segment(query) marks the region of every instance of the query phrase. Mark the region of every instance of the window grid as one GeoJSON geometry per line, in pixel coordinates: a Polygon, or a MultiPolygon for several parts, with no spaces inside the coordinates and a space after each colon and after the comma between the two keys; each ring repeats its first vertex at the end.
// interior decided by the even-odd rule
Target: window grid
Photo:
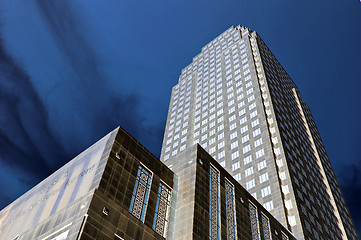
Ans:
{"type": "Polygon", "coordinates": [[[157,203],[155,213],[153,225],[153,230],[162,236],[165,237],[167,232],[169,216],[170,204],[171,198],[171,194],[172,190],[167,186],[163,183],[160,183],[158,191],[157,199],[157,203]]]}
{"type": "Polygon", "coordinates": [[[259,234],[258,219],[257,209],[255,205],[253,205],[250,201],[249,203],[249,209],[251,224],[252,240],[259,240],[260,238],[259,234]]]}
{"type": "Polygon", "coordinates": [[[144,222],[144,219],[148,200],[149,196],[149,191],[151,183],[152,177],[152,173],[144,167],[145,166],[140,165],[138,171],[136,181],[134,188],[130,207],[129,212],[138,219],[144,222]]]}
{"type": "Polygon", "coordinates": [[[220,238],[220,208],[219,183],[220,185],[219,176],[219,172],[212,166],[210,166],[210,195],[209,216],[209,239],[212,240],[219,240],[220,238]]]}
{"type": "Polygon", "coordinates": [[[263,214],[261,214],[261,218],[263,230],[264,239],[267,240],[271,240],[270,226],[269,219],[263,214]]]}
{"type": "Polygon", "coordinates": [[[236,239],[236,232],[235,213],[235,208],[234,191],[234,187],[226,178],[225,182],[226,198],[226,215],[227,221],[227,238],[228,240],[232,240],[236,239]]]}

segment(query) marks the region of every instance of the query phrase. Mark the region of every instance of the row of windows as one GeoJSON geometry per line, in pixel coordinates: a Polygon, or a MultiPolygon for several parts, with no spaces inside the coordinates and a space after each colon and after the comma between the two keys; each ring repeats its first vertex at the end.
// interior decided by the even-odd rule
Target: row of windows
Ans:
{"type": "MultiPolygon", "coordinates": [[[[208,89],[207,88],[203,88],[203,91],[208,94],[207,91],[208,89]]],[[[173,106],[172,111],[175,111],[177,108],[176,106],[173,106]]],[[[249,82],[247,86],[248,87],[250,86],[251,82],[249,82]]],[[[252,98],[253,97],[249,98],[249,101],[253,100],[252,99],[252,98]]],[[[188,101],[189,101],[189,97],[185,100],[188,101]]],[[[182,110],[178,108],[178,112],[179,111],[182,110]]],[[[177,92],[176,90],[174,94],[178,93],[177,92]]],[[[175,103],[177,103],[176,99],[174,102],[175,103]]],[[[171,123],[173,122],[171,118],[171,123]]],[[[187,94],[188,96],[189,91],[187,94]]],[[[176,94],[175,97],[173,98],[176,98],[176,94]]]]}
{"type": "MultiPolygon", "coordinates": [[[[220,174],[218,170],[211,165],[210,168],[210,193],[209,208],[210,212],[209,225],[209,240],[221,240],[220,205],[220,174]]],[[[226,212],[227,239],[237,239],[236,225],[235,202],[234,187],[232,183],[225,179],[225,190],[226,212]]],[[[253,203],[249,202],[249,210],[251,226],[252,239],[260,239],[259,224],[257,208],[253,203]]],[[[269,240],[271,239],[270,224],[269,219],[261,212],[261,222],[263,230],[263,238],[269,240]]],[[[266,196],[270,194],[271,190],[269,186],[261,190],[262,196],[266,196]]],[[[270,210],[273,209],[273,202],[272,200],[264,204],[265,208],[270,210]]],[[[288,239],[287,235],[282,232],[282,239],[288,239]]]]}
{"type": "MultiPolygon", "coordinates": [[[[251,115],[251,117],[254,117],[257,113],[255,110],[251,115]]],[[[186,121],[182,126],[184,128],[186,128],[188,124],[186,121]]],[[[247,99],[250,101],[254,100],[254,96],[252,96],[247,99]]],[[[174,126],[175,125],[170,125],[169,130],[172,130],[174,126]]],[[[176,123],[176,126],[182,121],[178,120],[176,123]]],[[[171,118],[170,123],[173,123],[174,121],[174,119],[172,119],[171,118]]],[[[180,129],[180,127],[178,127],[177,126],[176,131],[179,131],[180,129]]],[[[255,125],[257,124],[257,121],[251,124],[255,125]]],[[[170,132],[168,135],[168,136],[173,134],[173,132],[170,132]]],[[[171,141],[169,138],[167,142],[169,144],[171,141]]],[[[182,132],[182,133],[186,133],[186,130],[182,132]]],[[[199,117],[195,119],[197,120],[196,121],[200,118],[199,117]]],[[[178,111],[179,113],[179,110],[183,110],[182,109],[178,109],[178,111]]],[[[202,114],[203,117],[206,114],[202,114]]],[[[176,108],[172,109],[175,110],[175,109],[176,108]]],[[[229,110],[232,111],[232,110],[233,109],[229,110]]],[[[184,116],[187,117],[187,116],[188,115],[184,116]]],[[[249,86],[251,85],[246,85],[249,86]]],[[[244,106],[244,101],[243,104],[244,106]]],[[[253,107],[252,105],[251,107],[253,107]]],[[[243,110],[242,112],[244,112],[243,110]]]]}
{"type": "MultiPolygon", "coordinates": [[[[318,166],[315,165],[316,159],[314,159],[311,147],[303,145],[309,141],[305,131],[303,130],[299,130],[299,126],[304,126],[304,124],[297,108],[297,103],[290,97],[286,95],[287,101],[287,108],[284,99],[277,99],[282,96],[277,91],[281,90],[276,84],[272,84],[274,94],[273,99],[276,103],[276,108],[283,123],[280,124],[281,129],[284,134],[286,140],[285,145],[287,151],[290,159],[294,158],[298,160],[294,162],[291,160],[291,168],[300,179],[294,178],[294,182],[303,190],[299,194],[301,199],[304,199],[307,206],[312,207],[308,199],[312,202],[314,202],[312,195],[307,194],[311,188],[307,181],[313,182],[312,187],[315,193],[320,192],[315,196],[321,196],[325,193],[321,189],[315,190],[315,185],[318,189],[319,181],[317,172],[318,166]],[[307,163],[303,164],[303,156],[304,156],[307,163]],[[290,114],[284,114],[289,112],[285,109],[290,109],[290,114]],[[293,164],[296,166],[299,170],[295,170],[293,164]],[[299,167],[298,162],[302,165],[302,168],[299,167]],[[307,169],[309,174],[304,171],[307,169]],[[301,150],[302,154],[299,154],[301,150]],[[298,174],[300,172],[303,174],[298,174]],[[313,180],[316,179],[316,182],[313,180]]],[[[315,221],[313,215],[318,216],[317,211],[310,211],[308,218],[311,222],[315,221]]],[[[288,204],[287,207],[292,209],[292,205],[288,204]]],[[[305,228],[310,228],[309,223],[305,228]]],[[[321,198],[325,201],[325,197],[321,198]]],[[[285,177],[280,174],[280,177],[285,177]]]]}

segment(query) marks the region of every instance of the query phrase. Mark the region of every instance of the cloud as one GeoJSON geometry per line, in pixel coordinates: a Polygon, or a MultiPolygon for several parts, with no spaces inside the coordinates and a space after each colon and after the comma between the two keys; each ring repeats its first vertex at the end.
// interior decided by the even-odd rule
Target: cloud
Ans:
{"type": "Polygon", "coordinates": [[[6,161],[10,165],[18,165],[30,171],[42,171],[47,172],[51,166],[43,159],[50,156],[64,157],[62,149],[60,145],[53,135],[51,130],[48,125],[48,112],[34,88],[29,77],[5,51],[2,42],[0,42],[0,137],[0,144],[2,148],[0,155],[2,161],[6,161]]]}
{"type": "MultiPolygon", "coordinates": [[[[73,4],[69,5],[66,1],[36,1],[36,8],[44,26],[41,30],[47,41],[54,42],[51,58],[56,58],[55,70],[58,74],[57,78],[49,78],[45,69],[41,72],[34,72],[29,63],[33,55],[19,57],[4,41],[11,42],[11,39],[4,39],[5,35],[3,29],[5,22],[0,30],[0,120],[0,166],[4,169],[0,182],[9,181],[4,186],[13,190],[0,195],[0,208],[7,204],[17,196],[43,179],[86,148],[119,125],[126,129],[137,139],[141,138],[151,143],[151,148],[159,150],[163,129],[163,124],[157,123],[150,125],[146,123],[146,113],[140,112],[141,100],[136,94],[110,88],[107,82],[107,77],[98,68],[104,64],[98,57],[96,53],[97,49],[86,40],[86,33],[81,25],[82,19],[72,13],[72,8],[77,7],[73,4]],[[42,82],[41,78],[47,79],[47,83],[42,82]]],[[[43,49],[39,48],[38,52],[40,56],[43,49]]],[[[50,59],[42,59],[44,63],[50,59]]]]}

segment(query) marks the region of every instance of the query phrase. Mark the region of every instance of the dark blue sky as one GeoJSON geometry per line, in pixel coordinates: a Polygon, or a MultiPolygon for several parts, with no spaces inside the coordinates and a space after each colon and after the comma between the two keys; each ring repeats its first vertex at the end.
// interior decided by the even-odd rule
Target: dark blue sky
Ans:
{"type": "Polygon", "coordinates": [[[85,0],[54,0],[50,1],[0,0],[0,183],[2,187],[0,194],[0,209],[8,204],[120,124],[158,157],[160,152],[171,90],[178,80],[181,69],[188,65],[201,48],[232,25],[240,24],[257,31],[298,86],[303,97],[311,109],[359,233],[361,233],[361,126],[361,99],[361,2],[357,0],[323,0],[319,1],[259,0],[246,1],[242,0],[184,0],[180,1],[164,0],[149,1],[137,0],[85,0]]]}

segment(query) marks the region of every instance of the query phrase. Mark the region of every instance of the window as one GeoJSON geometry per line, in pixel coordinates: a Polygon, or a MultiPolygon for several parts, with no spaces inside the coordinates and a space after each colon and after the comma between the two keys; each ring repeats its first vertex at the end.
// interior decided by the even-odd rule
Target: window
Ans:
{"type": "Polygon", "coordinates": [[[253,133],[253,137],[255,137],[259,135],[261,132],[259,127],[258,129],[254,130],[253,133]]]}
{"type": "Polygon", "coordinates": [[[257,147],[261,145],[262,143],[262,138],[258,139],[254,142],[254,146],[257,147]]]}
{"type": "Polygon", "coordinates": [[[295,226],[296,225],[296,221],[295,216],[288,216],[288,221],[291,227],[295,226]]]}
{"type": "Polygon", "coordinates": [[[184,150],[185,148],[186,150],[186,145],[184,145],[186,144],[182,145],[179,149],[180,152],[184,150]]]}
{"type": "Polygon", "coordinates": [[[290,200],[285,200],[285,206],[287,210],[288,208],[288,210],[293,208],[292,201],[290,200]]]}
{"type": "Polygon", "coordinates": [[[239,116],[241,116],[245,114],[247,112],[245,111],[247,110],[243,109],[239,111],[239,116]]]}
{"type": "Polygon", "coordinates": [[[281,187],[282,191],[284,194],[288,194],[289,193],[289,189],[288,185],[283,186],[283,184],[281,187]]]}
{"type": "Polygon", "coordinates": [[[244,158],[244,165],[246,165],[251,162],[252,162],[252,155],[250,155],[244,158]]]}
{"type": "Polygon", "coordinates": [[[231,140],[237,137],[237,132],[233,132],[232,134],[231,132],[230,138],[231,140]]]}
{"type": "Polygon", "coordinates": [[[266,186],[268,187],[261,189],[261,193],[262,197],[269,196],[267,195],[271,194],[271,190],[270,186],[266,186]]]}
{"type": "Polygon", "coordinates": [[[263,214],[261,214],[261,220],[263,231],[263,235],[265,240],[271,240],[271,233],[269,219],[263,214]]]}
{"type": "Polygon", "coordinates": [[[260,158],[260,157],[264,156],[264,149],[262,149],[256,152],[256,158],[260,158]]]}
{"type": "Polygon", "coordinates": [[[246,190],[248,190],[254,187],[255,185],[255,180],[253,179],[247,182],[246,183],[246,190]]]}
{"type": "Polygon", "coordinates": [[[135,185],[133,190],[131,202],[130,206],[129,211],[132,215],[143,222],[144,222],[145,215],[149,196],[150,187],[152,179],[152,173],[143,166],[141,164],[138,169],[138,171],[135,185]]]}
{"type": "Polygon", "coordinates": [[[235,205],[234,188],[233,184],[231,184],[226,178],[225,182],[225,186],[226,206],[226,212],[227,232],[227,239],[236,239],[236,232],[235,205]]]}
{"type": "Polygon", "coordinates": [[[200,136],[199,135],[199,131],[195,131],[197,132],[194,132],[194,137],[200,136]]]}
{"type": "Polygon", "coordinates": [[[240,162],[235,162],[237,163],[232,164],[232,171],[234,171],[240,168],[240,162]]]}
{"type": "Polygon", "coordinates": [[[229,122],[231,122],[235,120],[236,118],[235,114],[234,116],[233,114],[230,118],[229,116],[229,122]]]}
{"type": "Polygon", "coordinates": [[[252,128],[258,125],[259,125],[259,120],[257,119],[251,122],[251,124],[252,128]]]}
{"type": "Polygon", "coordinates": [[[223,151],[218,154],[218,159],[220,159],[224,157],[225,155],[225,151],[223,151]]]}
{"type": "Polygon", "coordinates": [[[251,110],[256,107],[256,103],[255,102],[250,105],[249,106],[249,110],[251,110]]]}
{"type": "Polygon", "coordinates": [[[171,189],[161,182],[158,189],[157,202],[156,206],[154,219],[153,224],[153,230],[159,234],[164,237],[166,237],[169,218],[170,205],[171,197],[171,189]]]}
{"type": "Polygon", "coordinates": [[[257,110],[253,111],[250,115],[250,118],[252,118],[256,116],[257,116],[258,112],[257,114],[257,110]]]}
{"type": "Polygon", "coordinates": [[[251,149],[250,145],[249,144],[244,147],[243,148],[243,154],[244,154],[250,151],[251,149]]]}
{"type": "Polygon", "coordinates": [[[209,149],[209,154],[213,154],[216,150],[216,148],[214,145],[213,147],[209,149]]]}
{"type": "MultiPolygon", "coordinates": [[[[285,180],[286,178],[286,174],[283,170],[283,172],[279,172],[279,176],[281,180],[285,180]]],[[[294,178],[295,183],[298,185],[298,181],[297,178],[294,178]]]]}
{"type": "Polygon", "coordinates": [[[239,101],[243,99],[245,97],[243,96],[245,95],[241,94],[237,96],[237,101],[239,101]]]}
{"type": "Polygon", "coordinates": [[[252,240],[259,240],[260,238],[259,234],[258,221],[258,217],[257,210],[256,206],[249,202],[249,212],[250,216],[251,224],[252,240]]]}
{"type": "Polygon", "coordinates": [[[218,145],[218,149],[220,149],[224,147],[225,145],[224,141],[220,142],[218,145]]]}
{"type": "Polygon", "coordinates": [[[247,90],[246,93],[248,95],[252,93],[253,92],[253,88],[251,88],[247,90]]]}
{"type": "Polygon", "coordinates": [[[206,134],[201,137],[201,141],[203,141],[207,139],[207,134],[206,134]]]}
{"type": "Polygon", "coordinates": [[[215,133],[215,129],[214,129],[210,131],[209,134],[210,137],[214,135],[215,133]]]}
{"type": "Polygon", "coordinates": [[[248,97],[247,101],[250,102],[254,100],[255,99],[254,95],[250,95],[252,96],[248,97]]]}
{"type": "Polygon", "coordinates": [[[269,178],[268,173],[266,173],[259,176],[260,183],[262,183],[269,180],[269,178]]]}
{"type": "Polygon", "coordinates": [[[236,178],[234,179],[238,181],[241,180],[241,175],[242,174],[238,173],[232,177],[236,178]]]}
{"type": "Polygon", "coordinates": [[[219,178],[219,172],[212,166],[210,166],[210,181],[209,212],[209,236],[211,240],[219,240],[220,238],[220,194],[219,187],[220,183],[219,178]]]}
{"type": "Polygon", "coordinates": [[[233,160],[239,157],[239,152],[237,151],[231,154],[231,159],[233,160]]]}
{"type": "Polygon", "coordinates": [[[203,133],[207,131],[208,127],[206,126],[202,128],[201,133],[203,133]]]}
{"type": "Polygon", "coordinates": [[[260,170],[266,167],[267,167],[266,160],[264,160],[262,161],[257,164],[258,170],[260,170]]]}
{"type": "Polygon", "coordinates": [[[273,209],[274,209],[273,203],[272,199],[271,201],[267,202],[264,204],[263,203],[263,207],[265,207],[267,211],[269,211],[273,209]]]}
{"type": "Polygon", "coordinates": [[[231,144],[231,149],[233,149],[237,147],[238,147],[238,141],[236,141],[231,144]]]}
{"type": "Polygon", "coordinates": [[[246,177],[252,175],[254,173],[253,168],[254,167],[251,167],[245,170],[245,175],[246,177]]]}
{"type": "Polygon", "coordinates": [[[240,125],[241,125],[247,122],[247,117],[244,117],[240,119],[240,125]]]}
{"type": "Polygon", "coordinates": [[[240,131],[242,134],[246,132],[247,130],[248,132],[248,126],[247,125],[243,127],[240,129],[240,131]]]}

